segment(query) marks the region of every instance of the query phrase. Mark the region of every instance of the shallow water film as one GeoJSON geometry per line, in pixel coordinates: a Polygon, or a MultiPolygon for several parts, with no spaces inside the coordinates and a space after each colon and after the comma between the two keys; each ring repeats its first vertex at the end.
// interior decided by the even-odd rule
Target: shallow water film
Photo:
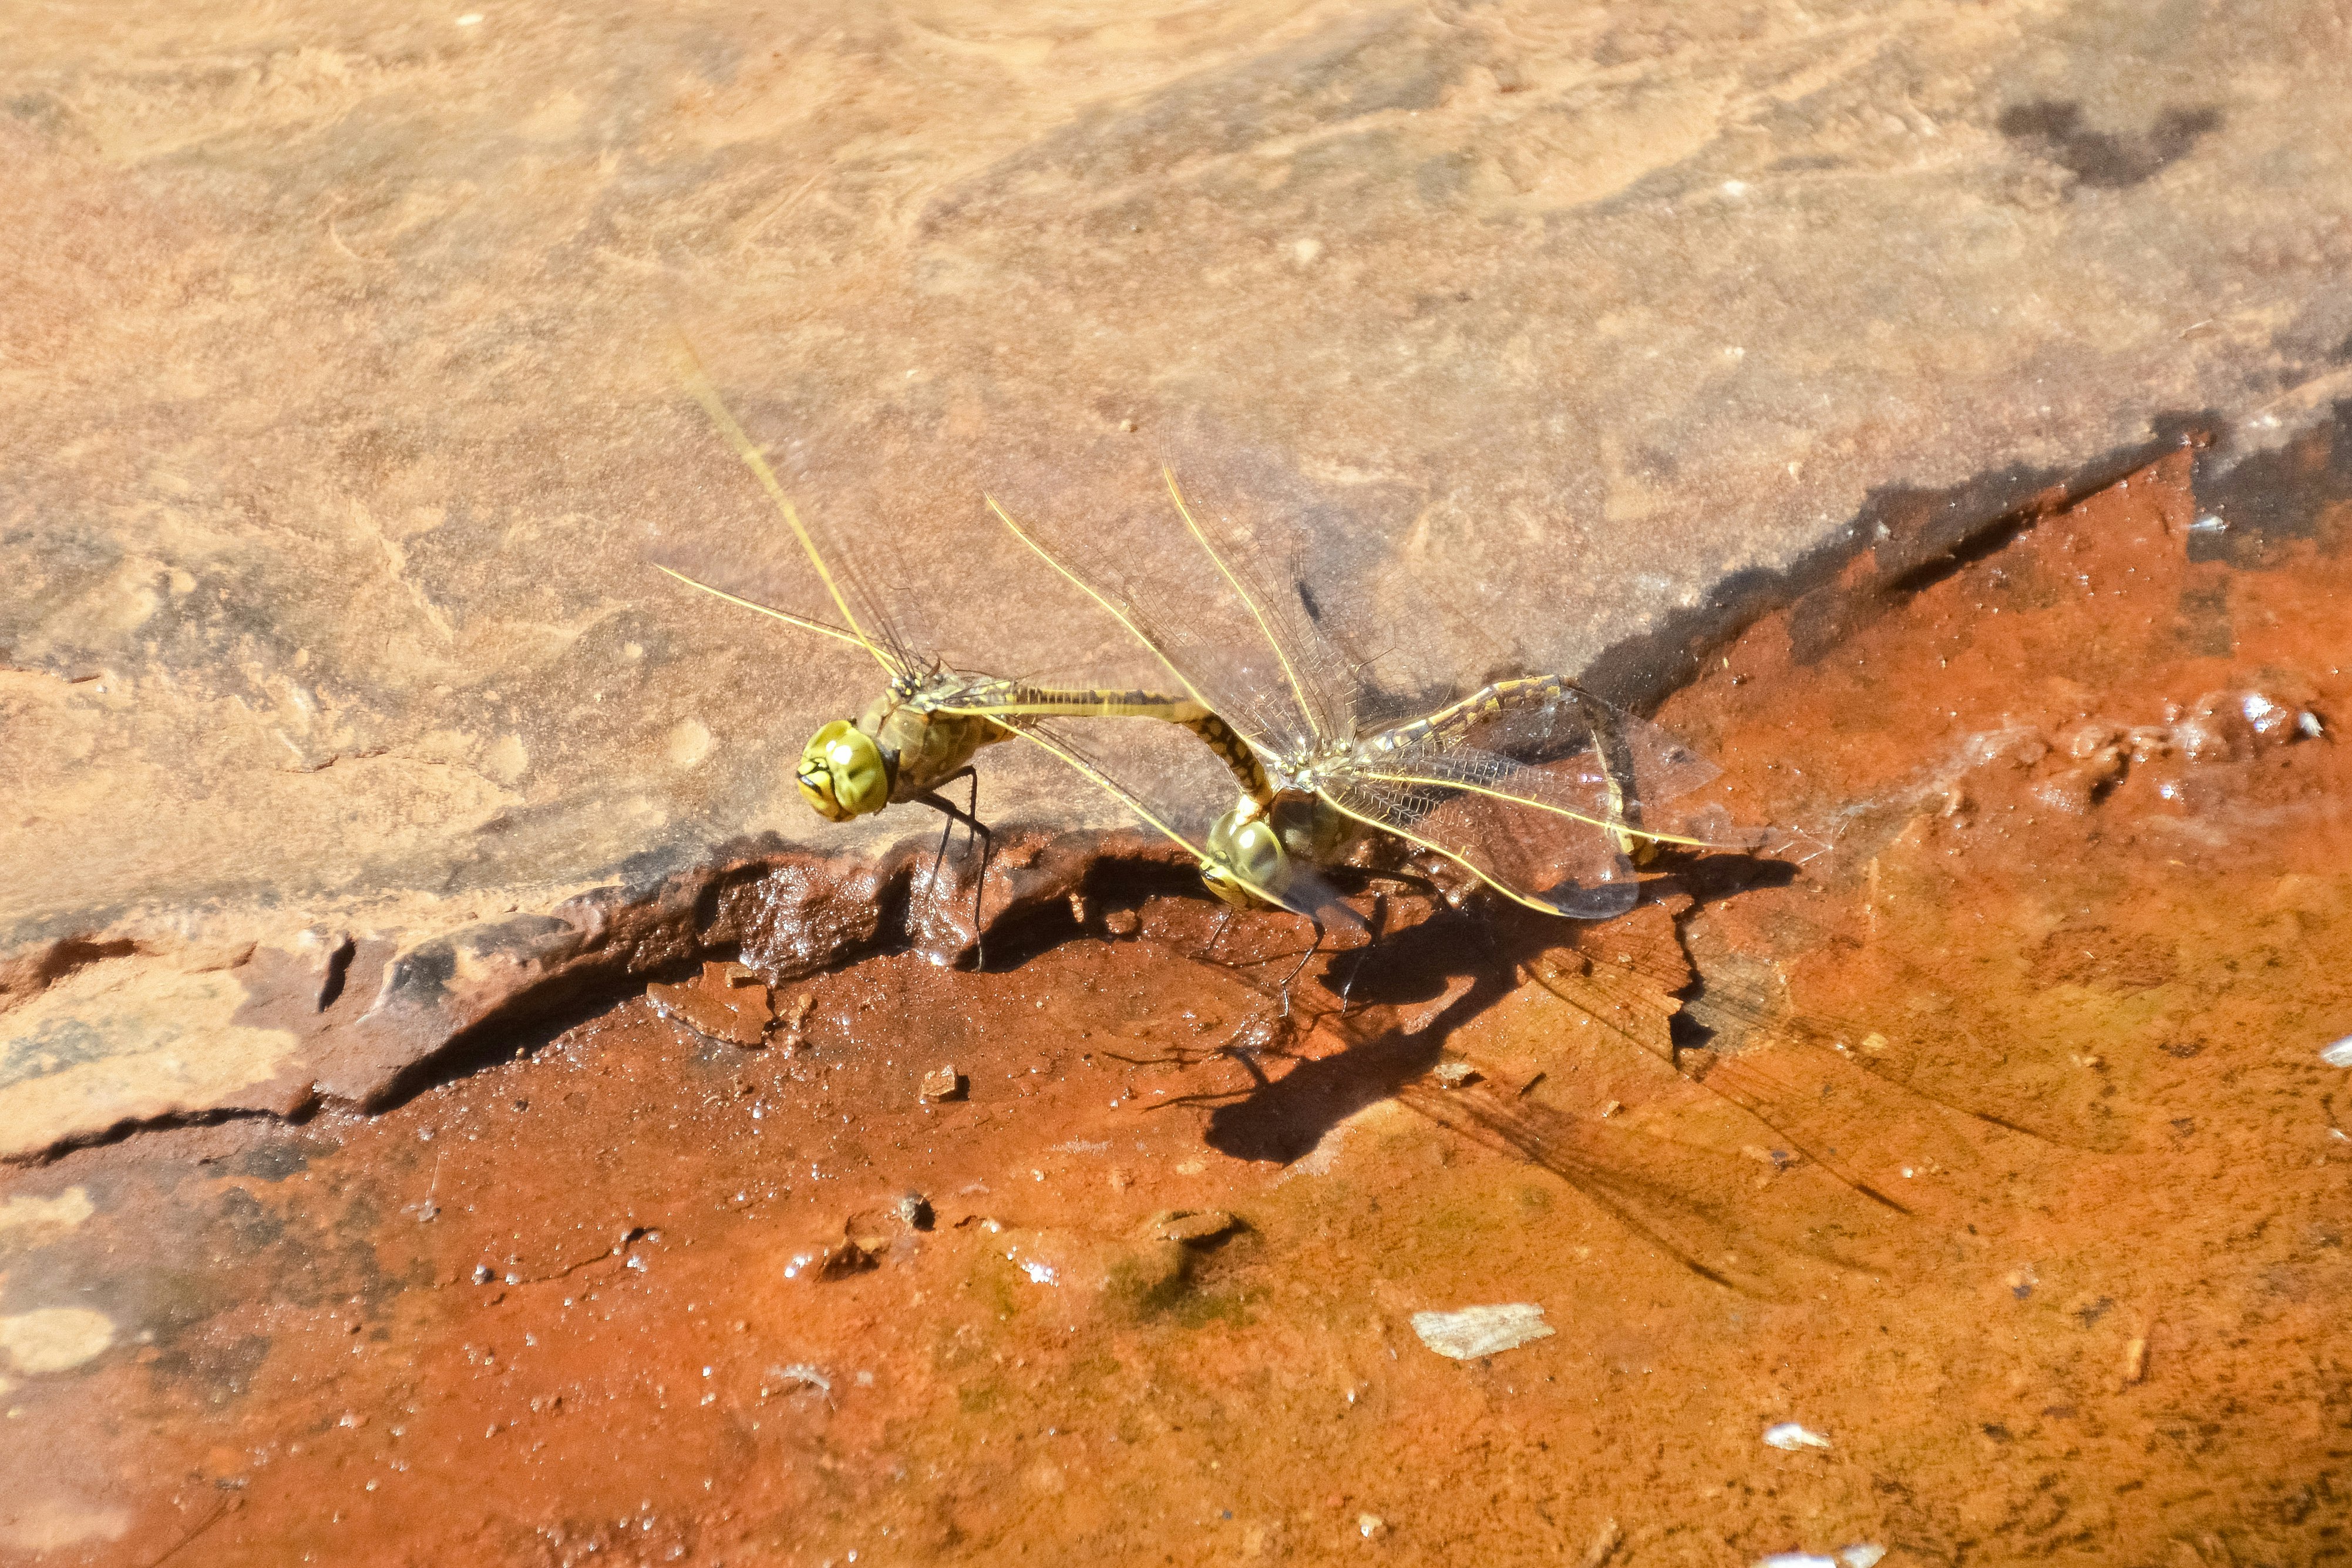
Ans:
{"type": "Polygon", "coordinates": [[[1360,897],[1381,937],[1339,936],[1282,1001],[1301,922],[1274,912],[1233,921],[1165,859],[1107,858],[1061,897],[993,929],[982,973],[879,950],[788,980],[750,952],[699,955],[534,1030],[507,1027],[384,1110],[153,1129],[11,1168],[0,1181],[0,1462],[11,1551],[28,1563],[646,1563],[1358,1561],[1608,1563],[2312,1563],[2340,1557],[2352,1459],[2345,1184],[2352,1150],[2352,824],[2347,821],[2347,502],[2326,431],[2287,456],[2274,505],[2211,510],[2187,448],[1912,569],[1851,574],[1750,626],[1656,715],[1717,762],[1727,816],[1801,830],[1777,855],[1669,854],[1629,917],[1581,927],[1374,878],[1360,897]]]}

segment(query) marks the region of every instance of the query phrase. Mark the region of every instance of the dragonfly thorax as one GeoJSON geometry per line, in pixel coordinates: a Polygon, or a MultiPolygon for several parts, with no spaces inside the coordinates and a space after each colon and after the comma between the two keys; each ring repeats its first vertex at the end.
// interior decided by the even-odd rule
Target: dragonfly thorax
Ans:
{"type": "Polygon", "coordinates": [[[1263,761],[1269,780],[1278,793],[1308,795],[1322,793],[1332,778],[1355,758],[1352,748],[1343,742],[1328,742],[1306,751],[1264,756],[1263,761]]]}

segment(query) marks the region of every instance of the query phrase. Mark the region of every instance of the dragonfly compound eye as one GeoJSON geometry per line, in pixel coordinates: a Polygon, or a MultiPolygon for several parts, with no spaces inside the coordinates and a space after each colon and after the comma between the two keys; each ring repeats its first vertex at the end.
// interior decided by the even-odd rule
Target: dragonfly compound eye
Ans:
{"type": "Polygon", "coordinates": [[[814,809],[831,821],[841,822],[881,810],[888,803],[890,784],[888,765],[876,742],[847,721],[835,721],[821,728],[804,748],[797,772],[798,786],[814,809]]]}
{"type": "Polygon", "coordinates": [[[1236,823],[1231,813],[1213,827],[1208,843],[1211,858],[1202,867],[1202,879],[1215,897],[1241,908],[1265,902],[1265,893],[1279,894],[1288,879],[1286,857],[1278,835],[1268,822],[1258,816],[1236,823]]]}

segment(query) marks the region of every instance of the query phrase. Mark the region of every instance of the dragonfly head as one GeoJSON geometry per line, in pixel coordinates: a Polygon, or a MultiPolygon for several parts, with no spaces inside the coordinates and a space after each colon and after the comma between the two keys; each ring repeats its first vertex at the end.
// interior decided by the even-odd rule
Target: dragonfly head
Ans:
{"type": "Polygon", "coordinates": [[[1289,879],[1286,853],[1275,827],[1265,816],[1236,810],[1222,816],[1209,832],[1202,873],[1204,883],[1215,898],[1237,908],[1259,907],[1268,902],[1267,893],[1279,893],[1289,879]]]}
{"type": "Polygon", "coordinates": [[[797,780],[801,792],[814,810],[830,821],[840,822],[880,811],[888,802],[892,787],[890,763],[873,738],[847,721],[835,721],[824,725],[806,744],[798,766],[797,780]]]}

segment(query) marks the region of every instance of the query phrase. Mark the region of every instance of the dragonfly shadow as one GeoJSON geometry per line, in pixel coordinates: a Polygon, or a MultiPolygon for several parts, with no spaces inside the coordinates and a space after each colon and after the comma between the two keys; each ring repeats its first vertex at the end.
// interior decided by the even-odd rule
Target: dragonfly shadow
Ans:
{"type": "MultiPolygon", "coordinates": [[[[1258,1075],[1255,1089],[1211,1111],[1204,1140],[1231,1157],[1289,1163],[1308,1155],[1346,1118],[1391,1099],[1465,1138],[1557,1174],[1633,1232],[1714,1283],[1759,1299],[1800,1300],[1828,1272],[1867,1273],[1906,1252],[1910,1243],[1895,1230],[1908,1213],[1826,1169],[1785,1169],[1719,1149],[1675,1141],[1557,1108],[1534,1092],[1546,1075],[1443,1079],[1435,1072],[1448,1039],[1498,1002],[1522,990],[1522,973],[1540,975],[1539,962],[1562,951],[1559,922],[1443,911],[1382,946],[1379,984],[1382,994],[1422,995],[1437,981],[1451,996],[1433,1012],[1387,1000],[1313,1025],[1347,1041],[1338,1052],[1297,1062],[1279,1079],[1258,1075]],[[1771,1184],[1780,1203],[1756,1201],[1753,1194],[1759,1183],[1771,1184]]],[[[1614,947],[1605,925],[1570,935],[1567,945],[1598,953],[1614,947]]]]}
{"type": "Polygon", "coordinates": [[[1208,1144],[1231,1157],[1288,1163],[1311,1151],[1335,1125],[1367,1106],[1392,1097],[1436,1064],[1446,1037],[1510,992],[1515,981],[1507,954],[1496,962],[1474,917],[1448,909],[1393,937],[1339,958],[1334,969],[1358,966],[1348,1012],[1318,1019],[1312,1027],[1339,1033],[1349,1042],[1338,1053],[1301,1062],[1279,1079],[1265,1079],[1244,1099],[1216,1108],[1204,1132],[1208,1144]],[[1406,1025],[1396,1017],[1400,1008],[1444,995],[1466,973],[1471,984],[1434,1015],[1406,1025]]]}
{"type": "Polygon", "coordinates": [[[1789,861],[1760,855],[1719,852],[1690,856],[1675,850],[1661,859],[1661,873],[1644,883],[1645,896],[1654,900],[1679,894],[1690,898],[1698,909],[1754,890],[1789,886],[1796,880],[1801,868],[1789,861]]]}
{"type": "MultiPolygon", "coordinates": [[[[1445,907],[1403,931],[1334,958],[1325,985],[1347,987],[1349,1005],[1335,1016],[1327,1014],[1313,1026],[1339,1032],[1350,1042],[1336,1053],[1303,1062],[1279,1079],[1263,1079],[1244,1098],[1219,1107],[1210,1119],[1205,1141],[1231,1157],[1286,1163],[1304,1156],[1338,1122],[1370,1103],[1397,1096],[1402,1087],[1436,1065],[1447,1037],[1516,989],[1529,960],[1562,940],[1562,923],[1514,910],[1487,913],[1445,907]],[[1467,975],[1471,984],[1435,1015],[1406,1026],[1395,1020],[1396,1009],[1435,999],[1467,975]]],[[[1680,895],[1703,907],[1759,889],[1785,886],[1797,876],[1797,867],[1767,857],[1719,853],[1670,858],[1644,887],[1653,900],[1680,895]]]]}
{"type": "MultiPolygon", "coordinates": [[[[1442,907],[1421,924],[1334,959],[1323,983],[1348,987],[1348,1008],[1317,1021],[1319,1030],[1336,1030],[1349,1041],[1339,1052],[1307,1060],[1276,1079],[1265,1079],[1210,1116],[1205,1142],[1231,1157],[1288,1163],[1303,1157],[1334,1127],[1377,1100],[1390,1100],[1436,1064],[1448,1037],[1515,989],[1529,959],[1560,942],[1560,922],[1507,909],[1499,914],[1442,907]],[[1467,975],[1471,984],[1432,1018],[1397,1024],[1397,1009],[1439,997],[1467,975]]],[[[1701,905],[1793,880],[1798,869],[1783,860],[1718,854],[1681,858],[1647,884],[1652,896],[1684,895],[1701,905]]]]}

